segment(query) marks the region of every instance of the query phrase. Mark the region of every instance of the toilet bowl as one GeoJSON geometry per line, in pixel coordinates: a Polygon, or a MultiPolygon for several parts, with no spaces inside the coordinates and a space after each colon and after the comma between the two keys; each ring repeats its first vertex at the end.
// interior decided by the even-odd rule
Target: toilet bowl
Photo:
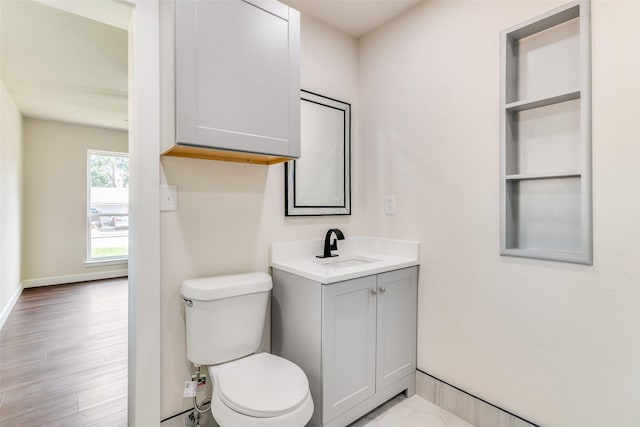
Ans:
{"type": "Polygon", "coordinates": [[[212,411],[217,422],[222,426],[245,427],[303,427],[311,417],[314,407],[306,375],[298,366],[287,360],[268,353],[259,353],[231,362],[209,367],[209,374],[213,380],[212,411]]]}
{"type": "Polygon", "coordinates": [[[267,306],[272,284],[271,277],[265,273],[249,273],[243,274],[184,280],[181,291],[185,307],[187,358],[197,366],[207,366],[212,383],[211,411],[217,423],[222,427],[303,427],[311,418],[314,408],[307,377],[302,369],[289,360],[267,353],[257,353],[261,343],[267,306]]]}

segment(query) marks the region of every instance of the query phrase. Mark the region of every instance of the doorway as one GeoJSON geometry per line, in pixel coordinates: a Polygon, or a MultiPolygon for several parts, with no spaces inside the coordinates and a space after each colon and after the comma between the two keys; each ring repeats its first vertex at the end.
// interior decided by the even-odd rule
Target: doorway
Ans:
{"type": "MultiPolygon", "coordinates": [[[[159,164],[158,160],[159,122],[159,46],[158,0],[147,0],[127,3],[136,10],[129,26],[129,50],[130,82],[129,92],[130,103],[135,98],[129,109],[130,139],[129,150],[132,169],[130,230],[131,238],[129,272],[130,276],[129,297],[129,426],[159,424],[159,299],[159,216],[158,207],[159,164]],[[136,219],[144,217],[144,222],[136,219]]],[[[54,0],[47,0],[46,4],[77,5],[87,2],[58,2],[54,0]]],[[[126,2],[113,2],[109,0],[102,0],[94,4],[115,3],[121,5],[126,2]]]]}

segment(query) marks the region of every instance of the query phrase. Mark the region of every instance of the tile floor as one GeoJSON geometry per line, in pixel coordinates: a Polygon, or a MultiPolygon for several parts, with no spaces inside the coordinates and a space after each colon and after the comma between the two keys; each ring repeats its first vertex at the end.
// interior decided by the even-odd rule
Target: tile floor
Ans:
{"type": "MultiPolygon", "coordinates": [[[[348,426],[349,427],[475,427],[468,423],[417,395],[407,398],[402,393],[348,426]]],[[[185,427],[184,414],[173,418],[162,423],[162,427],[185,427]]],[[[201,421],[200,427],[218,426],[215,422],[208,417],[201,421]]]]}
{"type": "Polygon", "coordinates": [[[348,426],[349,427],[472,427],[474,426],[426,400],[416,394],[408,398],[401,394],[348,426]]]}

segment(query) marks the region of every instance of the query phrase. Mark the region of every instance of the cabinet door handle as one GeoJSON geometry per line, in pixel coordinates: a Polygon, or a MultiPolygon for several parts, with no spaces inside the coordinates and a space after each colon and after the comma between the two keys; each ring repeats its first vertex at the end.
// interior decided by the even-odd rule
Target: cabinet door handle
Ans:
{"type": "Polygon", "coordinates": [[[372,295],[376,295],[377,293],[377,291],[374,287],[372,290],[371,288],[371,293],[372,295]]]}
{"type": "Polygon", "coordinates": [[[381,286],[380,291],[381,294],[386,292],[386,290],[383,286],[382,288],[381,286]]]}

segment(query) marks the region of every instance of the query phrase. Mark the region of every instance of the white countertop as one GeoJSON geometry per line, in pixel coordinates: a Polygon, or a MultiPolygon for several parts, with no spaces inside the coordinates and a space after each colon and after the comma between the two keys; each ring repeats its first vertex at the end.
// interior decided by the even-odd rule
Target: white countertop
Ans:
{"type": "Polygon", "coordinates": [[[419,243],[415,242],[363,236],[350,236],[338,241],[338,250],[331,251],[338,257],[326,258],[315,257],[323,253],[324,239],[271,243],[270,263],[271,267],[278,269],[325,284],[333,283],[418,265],[419,261],[419,243]]]}

